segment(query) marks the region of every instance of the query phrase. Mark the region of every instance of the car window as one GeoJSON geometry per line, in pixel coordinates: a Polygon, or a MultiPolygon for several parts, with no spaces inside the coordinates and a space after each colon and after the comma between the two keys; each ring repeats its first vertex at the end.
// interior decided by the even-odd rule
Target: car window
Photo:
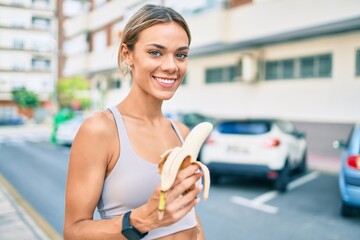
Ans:
{"type": "Polygon", "coordinates": [[[277,120],[276,123],[283,132],[288,133],[292,133],[296,132],[295,126],[290,122],[286,121],[283,121],[277,120]]]}
{"type": "Polygon", "coordinates": [[[352,130],[349,138],[348,141],[347,146],[348,144],[349,149],[353,149],[354,153],[359,154],[360,152],[360,127],[356,127],[356,125],[352,130]]]}
{"type": "Polygon", "coordinates": [[[270,131],[272,125],[268,122],[262,121],[258,121],[254,122],[250,121],[237,122],[233,121],[235,122],[225,122],[218,124],[217,128],[220,133],[229,134],[246,134],[251,135],[262,134],[270,131]]]}
{"type": "Polygon", "coordinates": [[[346,146],[349,146],[351,142],[351,139],[354,134],[355,128],[355,126],[353,126],[349,134],[346,142],[346,146]]]}

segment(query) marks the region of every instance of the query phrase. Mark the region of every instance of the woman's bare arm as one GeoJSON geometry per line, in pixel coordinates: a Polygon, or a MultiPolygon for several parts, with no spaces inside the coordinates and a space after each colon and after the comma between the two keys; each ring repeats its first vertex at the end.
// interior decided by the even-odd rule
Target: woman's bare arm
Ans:
{"type": "Polygon", "coordinates": [[[79,238],[86,239],[112,238],[121,239],[121,223],[122,217],[104,221],[93,221],[93,214],[100,196],[102,190],[102,186],[104,181],[108,162],[111,156],[109,156],[109,147],[112,144],[108,142],[111,138],[106,121],[106,116],[95,116],[86,120],[80,129],[75,139],[71,149],[68,171],[66,189],[65,223],[64,224],[64,239],[75,239],[79,238]]]}

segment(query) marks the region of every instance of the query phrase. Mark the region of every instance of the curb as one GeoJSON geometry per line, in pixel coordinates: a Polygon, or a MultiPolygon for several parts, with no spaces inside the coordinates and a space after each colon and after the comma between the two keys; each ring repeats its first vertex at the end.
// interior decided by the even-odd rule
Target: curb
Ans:
{"type": "MultiPolygon", "coordinates": [[[[35,223],[31,224],[31,221],[26,221],[27,225],[29,225],[33,228],[32,230],[41,234],[42,233],[46,235],[49,239],[58,240],[62,239],[60,235],[50,226],[48,222],[35,211],[26,201],[12,186],[0,173],[0,183],[9,194],[8,198],[12,197],[14,201],[13,202],[14,204],[19,206],[19,207],[24,209],[26,214],[24,215],[28,214],[29,216],[34,222],[35,223]]],[[[25,218],[23,219],[26,219],[26,215],[25,218]]],[[[8,200],[11,201],[11,199],[8,200]]]]}

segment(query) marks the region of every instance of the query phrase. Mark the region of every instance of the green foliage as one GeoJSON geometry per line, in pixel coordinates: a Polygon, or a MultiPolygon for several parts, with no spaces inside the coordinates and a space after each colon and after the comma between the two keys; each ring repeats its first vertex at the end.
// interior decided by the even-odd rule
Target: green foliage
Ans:
{"type": "Polygon", "coordinates": [[[90,84],[88,80],[82,77],[72,77],[68,78],[59,79],[57,85],[57,91],[58,101],[61,108],[73,108],[85,109],[89,108],[90,104],[89,89],[90,91],[90,84]]]}
{"type": "Polygon", "coordinates": [[[37,94],[28,90],[24,88],[20,88],[18,89],[14,89],[12,92],[12,97],[13,101],[19,105],[20,107],[27,108],[33,108],[38,107],[40,102],[37,94]]]}

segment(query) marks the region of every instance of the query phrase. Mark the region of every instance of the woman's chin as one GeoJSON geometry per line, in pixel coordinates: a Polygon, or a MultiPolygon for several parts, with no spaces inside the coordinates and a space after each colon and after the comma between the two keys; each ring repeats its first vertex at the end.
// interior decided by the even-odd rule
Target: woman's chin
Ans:
{"type": "Polygon", "coordinates": [[[174,93],[168,94],[170,93],[166,94],[162,94],[157,97],[161,100],[165,100],[163,101],[167,100],[170,100],[174,95],[174,93]]]}

